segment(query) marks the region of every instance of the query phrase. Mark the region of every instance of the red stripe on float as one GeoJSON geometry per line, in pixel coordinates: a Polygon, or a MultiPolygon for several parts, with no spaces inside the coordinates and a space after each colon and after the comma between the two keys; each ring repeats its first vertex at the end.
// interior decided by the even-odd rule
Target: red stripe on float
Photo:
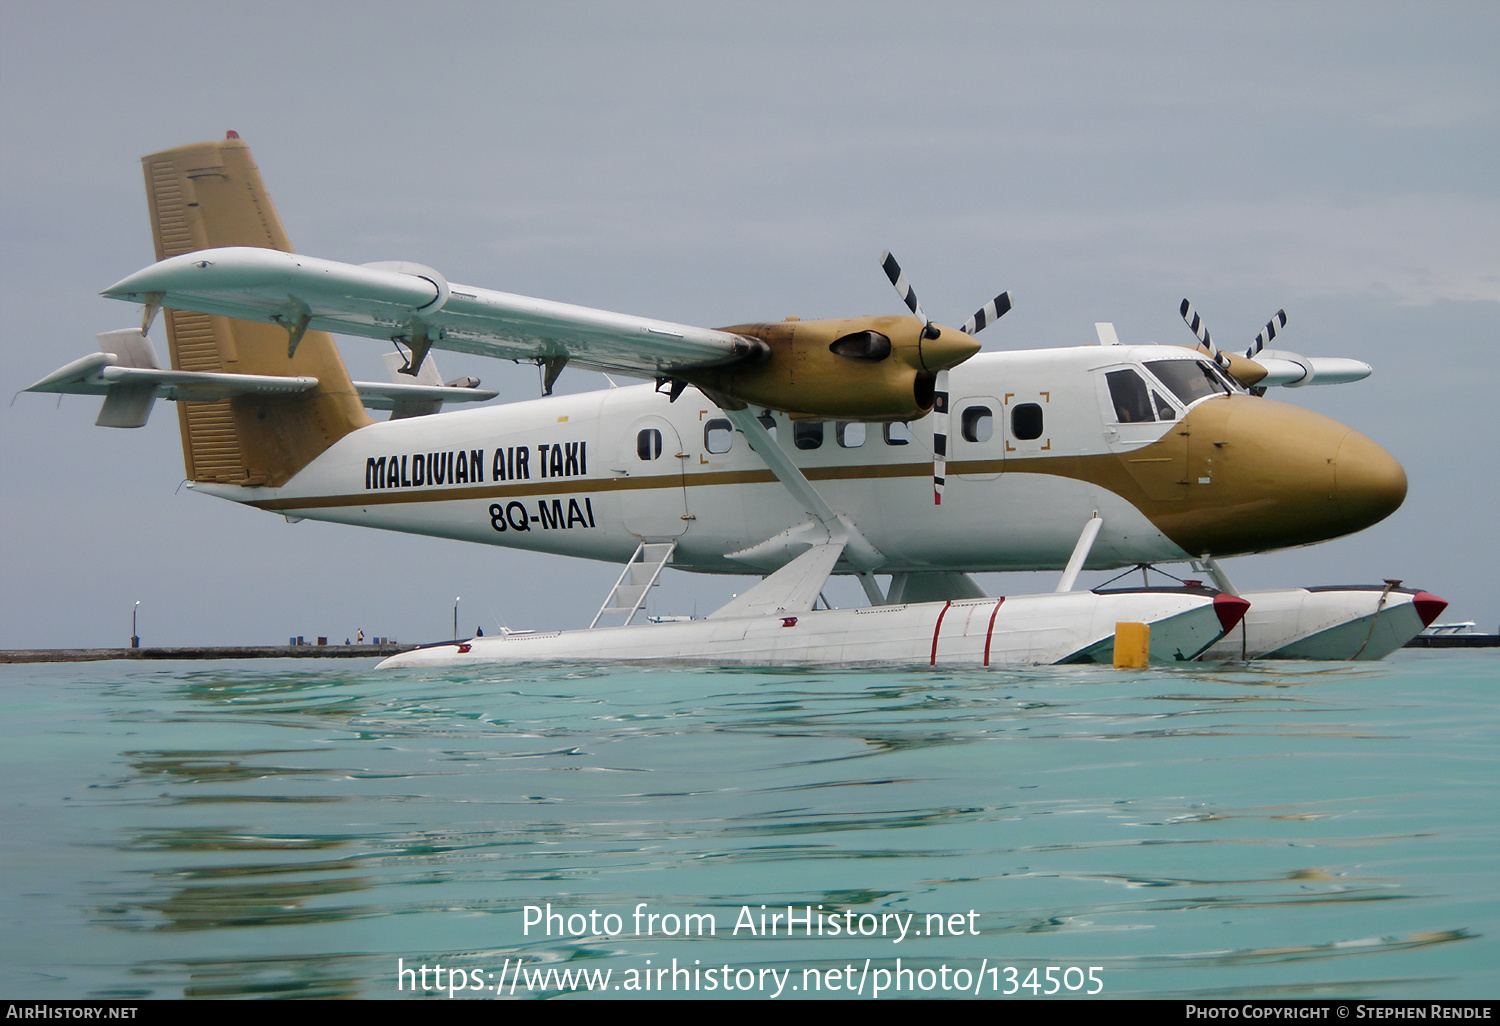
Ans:
{"type": "Polygon", "coordinates": [[[949,599],[945,604],[937,619],[934,630],[930,660],[930,665],[935,665],[940,628],[946,613],[953,603],[949,599]]]}
{"type": "Polygon", "coordinates": [[[995,607],[990,616],[987,630],[983,661],[983,666],[989,666],[991,641],[994,623],[1000,607],[1004,601],[1004,597],[1000,597],[996,602],[995,607]]]}

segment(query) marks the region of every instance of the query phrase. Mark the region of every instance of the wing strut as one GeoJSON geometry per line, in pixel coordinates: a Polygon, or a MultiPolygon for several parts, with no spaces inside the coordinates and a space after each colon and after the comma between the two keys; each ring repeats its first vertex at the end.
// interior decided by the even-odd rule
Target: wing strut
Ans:
{"type": "Polygon", "coordinates": [[[746,438],[753,450],[760,455],[781,483],[804,508],[816,518],[827,535],[826,541],[843,545],[842,556],[855,570],[868,599],[873,605],[884,604],[885,597],[874,577],[874,569],[885,562],[885,556],[869,542],[855,524],[846,515],[835,513],[764,427],[750,407],[735,410],[727,408],[731,403],[721,402],[720,406],[725,416],[746,438]]]}

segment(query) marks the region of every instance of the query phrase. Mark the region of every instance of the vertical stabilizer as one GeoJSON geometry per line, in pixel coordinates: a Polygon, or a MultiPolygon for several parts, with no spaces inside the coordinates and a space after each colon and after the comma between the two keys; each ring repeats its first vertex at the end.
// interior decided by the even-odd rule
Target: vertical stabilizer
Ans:
{"type": "MultiPolygon", "coordinates": [[[[330,334],[309,329],[289,358],[288,332],[281,327],[171,309],[164,313],[172,368],[192,371],[316,377],[320,385],[309,393],[293,396],[248,395],[212,402],[178,403],[186,473],[190,480],[278,488],[342,436],[372,422],[364,410],[330,334]]],[[[143,161],[157,261],[206,248],[241,246],[293,251],[247,146],[232,133],[225,141],[196,144],[148,156],[143,161]]]]}

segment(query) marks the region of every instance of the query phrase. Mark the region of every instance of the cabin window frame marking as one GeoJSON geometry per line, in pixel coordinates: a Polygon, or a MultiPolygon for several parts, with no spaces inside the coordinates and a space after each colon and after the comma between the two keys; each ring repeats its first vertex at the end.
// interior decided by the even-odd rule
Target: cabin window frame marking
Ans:
{"type": "Polygon", "coordinates": [[[1017,404],[1010,409],[1010,425],[1012,437],[1019,441],[1033,441],[1042,437],[1045,432],[1045,418],[1043,406],[1038,403],[1027,402],[1017,404]]]}

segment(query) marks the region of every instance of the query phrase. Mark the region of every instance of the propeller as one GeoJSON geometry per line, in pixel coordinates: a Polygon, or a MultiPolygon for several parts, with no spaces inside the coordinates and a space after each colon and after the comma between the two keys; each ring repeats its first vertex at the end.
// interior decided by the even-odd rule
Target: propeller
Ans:
{"type": "Polygon", "coordinates": [[[1184,299],[1180,311],[1184,319],[1202,344],[1222,367],[1257,396],[1264,395],[1268,386],[1281,385],[1296,387],[1316,381],[1320,383],[1335,383],[1359,380],[1369,374],[1369,366],[1359,361],[1330,358],[1306,358],[1294,354],[1266,348],[1287,325],[1285,310],[1278,310],[1245,351],[1243,358],[1222,352],[1211,342],[1208,331],[1188,300],[1184,299]]]}
{"type": "Polygon", "coordinates": [[[1281,329],[1285,328],[1287,321],[1284,309],[1278,311],[1256,338],[1251,346],[1246,352],[1246,358],[1252,358],[1263,350],[1267,344],[1275,338],[1281,329]]]}
{"type": "Polygon", "coordinates": [[[1181,302],[1180,313],[1183,319],[1193,333],[1215,362],[1223,366],[1227,364],[1226,360],[1213,342],[1206,326],[1189,301],[1185,298],[1181,302]]]}
{"type": "Polygon", "coordinates": [[[882,255],[882,268],[907,307],[923,323],[922,338],[927,339],[935,339],[940,332],[922,309],[914,291],[890,250],[885,250],[882,255]]]}
{"type": "MultiPolygon", "coordinates": [[[[934,504],[941,505],[945,486],[946,463],[951,422],[948,368],[943,367],[934,374],[933,431],[934,468],[933,472],[934,504]]],[[[882,268],[905,304],[923,325],[921,336],[924,340],[936,340],[942,331],[927,317],[900,266],[890,251],[882,253],[882,268]]],[[[973,314],[960,330],[971,337],[1012,309],[1011,292],[1005,291],[993,298],[973,314]]]]}

